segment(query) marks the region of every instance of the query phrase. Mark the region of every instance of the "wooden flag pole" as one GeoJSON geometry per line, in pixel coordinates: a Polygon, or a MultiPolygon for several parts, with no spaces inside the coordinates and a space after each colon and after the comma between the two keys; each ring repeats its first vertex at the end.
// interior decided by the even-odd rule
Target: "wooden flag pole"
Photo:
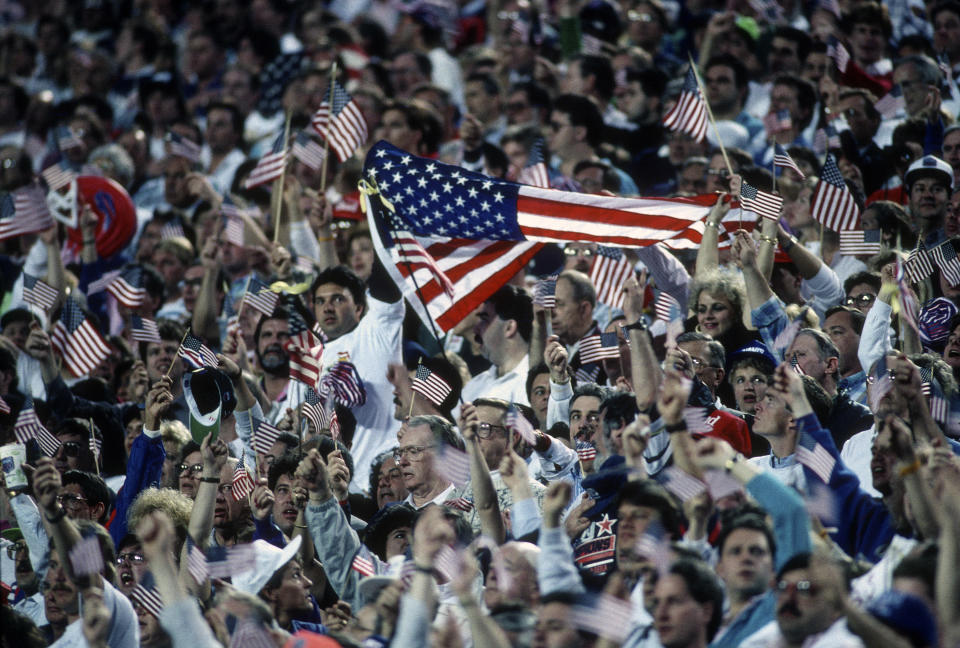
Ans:
{"type": "Polygon", "coordinates": [[[330,71],[330,85],[328,103],[328,118],[324,136],[324,144],[323,157],[321,165],[321,176],[320,195],[325,197],[329,150],[329,140],[331,127],[334,116],[333,111],[335,86],[337,74],[337,63],[333,62],[330,71]]]}
{"type": "MultiPolygon", "coordinates": [[[[411,388],[411,400],[408,413],[408,419],[412,417],[412,413],[417,392],[411,388]]],[[[422,365],[422,356],[418,358],[418,370],[422,365]]]]}
{"type": "Polygon", "coordinates": [[[99,456],[100,456],[96,449],[96,442],[94,430],[94,422],[91,416],[88,420],[89,420],[90,427],[88,431],[89,433],[89,445],[94,457],[94,462],[97,476],[100,477],[99,456]]]}
{"type": "Polygon", "coordinates": [[[239,308],[237,314],[238,326],[241,319],[246,297],[248,293],[250,283],[253,275],[251,274],[247,279],[239,308]]]}
{"type": "Polygon", "coordinates": [[[172,361],[164,377],[169,377],[173,366],[179,357],[180,351],[185,340],[190,331],[189,325],[184,334],[178,347],[176,355],[172,361]]]}
{"type": "Polygon", "coordinates": [[[280,228],[280,223],[283,206],[283,199],[286,165],[286,152],[288,145],[290,127],[292,111],[288,111],[285,120],[283,145],[284,149],[284,163],[281,169],[280,177],[274,181],[272,200],[272,205],[274,228],[274,244],[278,243],[280,228]]]}
{"type": "Polygon", "coordinates": [[[693,72],[707,112],[708,118],[712,126],[723,158],[728,171],[732,177],[733,171],[715,120],[709,102],[696,66],[691,56],[689,56],[690,65],[693,72]]]}

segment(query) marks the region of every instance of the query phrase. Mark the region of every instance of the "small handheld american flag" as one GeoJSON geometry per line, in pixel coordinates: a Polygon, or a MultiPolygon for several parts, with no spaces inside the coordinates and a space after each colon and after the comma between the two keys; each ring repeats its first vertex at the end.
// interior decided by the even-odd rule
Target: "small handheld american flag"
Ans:
{"type": "Polygon", "coordinates": [[[452,391],[452,387],[443,379],[422,364],[418,364],[415,376],[412,382],[411,387],[413,391],[420,394],[425,397],[436,406],[440,407],[443,402],[452,391]]]}
{"type": "Polygon", "coordinates": [[[705,99],[701,92],[692,66],[688,71],[679,98],[674,106],[663,118],[663,123],[669,130],[683,132],[688,134],[700,143],[707,135],[708,117],[705,99]]]}

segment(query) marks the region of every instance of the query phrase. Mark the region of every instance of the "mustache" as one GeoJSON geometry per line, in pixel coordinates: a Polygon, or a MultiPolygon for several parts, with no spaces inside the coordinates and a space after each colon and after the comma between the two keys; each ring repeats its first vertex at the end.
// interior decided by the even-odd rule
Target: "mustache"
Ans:
{"type": "Polygon", "coordinates": [[[778,614],[785,613],[791,613],[799,617],[800,613],[798,608],[792,603],[786,603],[778,609],[778,614]]]}

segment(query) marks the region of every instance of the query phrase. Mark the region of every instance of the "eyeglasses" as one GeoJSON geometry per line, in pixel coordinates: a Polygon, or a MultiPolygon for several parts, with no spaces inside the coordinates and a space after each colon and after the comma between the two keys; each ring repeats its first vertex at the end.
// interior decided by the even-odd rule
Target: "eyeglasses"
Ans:
{"type": "MultiPolygon", "coordinates": [[[[868,374],[866,378],[866,382],[871,385],[877,382],[878,377],[872,374],[868,374]]],[[[894,379],[896,375],[895,370],[891,369],[888,369],[887,372],[888,377],[892,380],[894,379]]]]}
{"type": "Polygon", "coordinates": [[[27,543],[22,540],[16,542],[13,544],[6,547],[6,553],[9,559],[14,560],[17,554],[23,551],[27,551],[28,549],[27,543]]]}
{"type": "Polygon", "coordinates": [[[595,251],[589,248],[585,248],[569,247],[570,246],[564,248],[563,253],[564,251],[565,256],[575,256],[580,255],[586,257],[590,257],[594,255],[595,251]]]}
{"type": "Polygon", "coordinates": [[[865,293],[855,296],[850,296],[845,299],[844,304],[848,306],[867,305],[874,303],[876,299],[876,295],[869,293],[865,293]]]}
{"type": "Polygon", "coordinates": [[[116,557],[116,564],[121,565],[124,561],[128,561],[132,564],[140,564],[144,562],[144,557],[142,554],[134,552],[127,552],[125,553],[119,553],[116,557]]]}
{"type": "Polygon", "coordinates": [[[488,439],[492,437],[495,429],[506,431],[506,426],[494,425],[482,422],[478,425],[477,436],[482,439],[488,439]]]}
{"type": "Polygon", "coordinates": [[[788,594],[794,592],[799,596],[807,598],[811,598],[818,593],[819,588],[813,584],[808,580],[802,580],[792,583],[785,580],[781,580],[776,584],[776,588],[778,595],[788,594]]]}
{"type": "Polygon", "coordinates": [[[435,447],[432,445],[412,445],[408,446],[397,447],[394,451],[393,454],[395,461],[399,462],[405,456],[411,461],[418,461],[426,450],[435,447]]]}
{"type": "Polygon", "coordinates": [[[62,443],[61,447],[66,457],[75,458],[79,457],[82,446],[79,442],[68,441],[62,443]]]}
{"type": "Polygon", "coordinates": [[[627,14],[628,19],[632,22],[653,22],[654,18],[651,14],[647,13],[638,12],[633,10],[629,10],[627,14]]]}
{"type": "Polygon", "coordinates": [[[81,503],[86,504],[88,500],[81,496],[67,493],[58,495],[56,499],[63,506],[71,508],[75,508],[79,507],[81,503]]]}
{"type": "Polygon", "coordinates": [[[720,367],[710,365],[703,361],[698,358],[692,357],[691,358],[692,363],[695,370],[712,369],[720,369],[720,367]]]}
{"type": "Polygon", "coordinates": [[[182,463],[178,465],[178,471],[181,473],[188,471],[195,474],[201,474],[204,466],[200,463],[189,465],[182,463]]]}

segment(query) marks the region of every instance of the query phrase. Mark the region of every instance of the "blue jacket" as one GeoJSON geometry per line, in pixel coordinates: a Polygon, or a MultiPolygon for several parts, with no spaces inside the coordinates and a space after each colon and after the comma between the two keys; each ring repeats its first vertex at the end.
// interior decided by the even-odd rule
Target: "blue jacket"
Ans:
{"type": "Polygon", "coordinates": [[[115,515],[108,529],[116,547],[128,532],[127,515],[129,507],[139,494],[146,488],[159,485],[166,455],[161,436],[151,437],[141,432],[133,441],[127,462],[125,482],[117,495],[115,506],[115,515]]]}
{"type": "MultiPolygon", "coordinates": [[[[819,443],[834,458],[835,464],[827,485],[834,496],[837,519],[833,524],[838,530],[830,536],[847,554],[854,557],[861,556],[874,563],[878,562],[895,533],[892,517],[882,501],[872,497],[861,489],[858,477],[844,465],[829,431],[822,428],[816,416],[812,413],[798,419],[798,446],[805,436],[819,443]]],[[[816,473],[804,464],[803,468],[807,484],[823,482],[816,473]]]]}

